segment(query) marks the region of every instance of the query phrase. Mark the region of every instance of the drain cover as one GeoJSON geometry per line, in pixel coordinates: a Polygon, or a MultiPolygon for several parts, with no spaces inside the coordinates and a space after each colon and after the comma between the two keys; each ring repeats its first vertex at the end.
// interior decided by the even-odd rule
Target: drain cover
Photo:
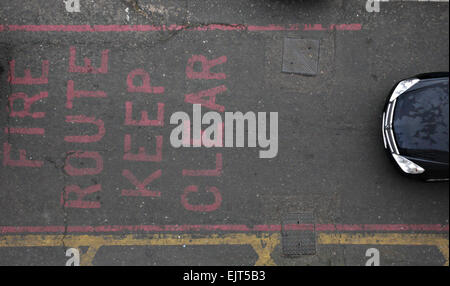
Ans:
{"type": "Polygon", "coordinates": [[[306,39],[284,38],[283,60],[282,67],[282,72],[291,73],[296,73],[306,75],[316,75],[318,72],[319,52],[320,46],[320,41],[313,39],[306,39]]]}
{"type": "Polygon", "coordinates": [[[311,255],[315,255],[316,251],[315,229],[314,218],[313,213],[298,213],[294,214],[287,214],[283,219],[281,228],[282,236],[282,250],[284,255],[288,256],[311,255]]]}

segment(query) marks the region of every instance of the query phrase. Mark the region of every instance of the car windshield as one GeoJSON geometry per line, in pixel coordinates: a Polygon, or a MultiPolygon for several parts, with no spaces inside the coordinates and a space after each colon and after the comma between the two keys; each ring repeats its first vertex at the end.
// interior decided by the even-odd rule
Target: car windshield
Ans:
{"type": "Polygon", "coordinates": [[[394,118],[394,128],[396,140],[401,154],[418,158],[433,160],[443,162],[448,162],[449,142],[449,99],[448,78],[437,81],[431,85],[428,85],[406,93],[398,98],[394,118]]]}

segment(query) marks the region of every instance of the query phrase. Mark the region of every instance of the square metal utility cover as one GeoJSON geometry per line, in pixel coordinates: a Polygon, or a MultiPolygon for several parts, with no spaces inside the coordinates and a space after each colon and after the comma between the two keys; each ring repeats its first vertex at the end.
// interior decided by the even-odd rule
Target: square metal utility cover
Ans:
{"type": "Polygon", "coordinates": [[[284,38],[283,57],[282,68],[282,72],[291,73],[296,73],[306,75],[316,75],[318,72],[319,52],[320,48],[320,41],[313,39],[306,39],[284,38]]]}
{"type": "Polygon", "coordinates": [[[303,213],[287,214],[283,219],[281,228],[282,236],[282,250],[284,255],[288,256],[311,255],[315,255],[316,251],[315,224],[313,214],[308,212],[309,213],[303,213]]]}

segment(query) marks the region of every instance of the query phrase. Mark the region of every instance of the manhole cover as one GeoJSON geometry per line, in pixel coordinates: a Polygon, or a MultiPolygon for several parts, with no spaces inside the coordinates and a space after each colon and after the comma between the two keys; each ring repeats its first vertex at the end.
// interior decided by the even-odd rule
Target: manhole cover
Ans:
{"type": "Polygon", "coordinates": [[[281,228],[282,236],[282,250],[284,255],[289,256],[310,255],[314,255],[316,252],[315,227],[314,217],[312,213],[297,213],[293,214],[287,214],[283,219],[281,228]]]}
{"type": "Polygon", "coordinates": [[[316,75],[318,71],[319,54],[320,44],[320,40],[310,39],[306,39],[284,38],[283,59],[282,68],[282,72],[290,73],[294,73],[306,75],[316,75]]]}

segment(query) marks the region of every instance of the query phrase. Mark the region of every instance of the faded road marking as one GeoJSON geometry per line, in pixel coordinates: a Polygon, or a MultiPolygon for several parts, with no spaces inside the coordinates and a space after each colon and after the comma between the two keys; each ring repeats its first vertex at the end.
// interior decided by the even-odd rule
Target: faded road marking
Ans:
{"type": "Polygon", "coordinates": [[[362,30],[362,24],[358,23],[352,23],[348,24],[333,24],[329,25],[315,24],[300,24],[278,25],[274,24],[266,25],[223,24],[209,24],[193,26],[187,25],[176,25],[178,24],[156,26],[154,25],[0,25],[0,32],[12,31],[16,32],[20,31],[33,32],[144,32],[167,31],[247,31],[252,32],[275,31],[354,31],[358,31],[362,30]]]}
{"type": "Polygon", "coordinates": [[[81,246],[89,246],[87,253],[82,255],[81,265],[91,265],[97,251],[101,246],[167,246],[198,245],[202,246],[221,245],[251,245],[258,256],[255,265],[276,265],[271,257],[272,251],[279,242],[279,234],[241,234],[228,234],[224,235],[214,234],[201,237],[188,234],[176,235],[172,234],[154,235],[105,235],[101,236],[85,235],[47,235],[2,236],[0,236],[0,247],[56,247],[61,245],[63,240],[66,247],[77,248],[81,246]]]}
{"type": "MultiPolygon", "coordinates": [[[[129,232],[192,232],[199,231],[220,232],[224,231],[229,232],[281,232],[281,225],[277,224],[263,225],[255,225],[252,227],[245,225],[232,224],[210,225],[203,225],[111,225],[89,226],[66,226],[49,226],[0,226],[0,234],[38,233],[61,233],[65,231],[72,234],[77,233],[106,233],[129,232]]],[[[333,232],[339,231],[352,232],[373,232],[377,231],[390,232],[444,232],[449,233],[449,225],[435,224],[313,224],[300,224],[291,226],[290,230],[309,230],[333,232]]]]}
{"type": "MultiPolygon", "coordinates": [[[[225,234],[207,234],[203,235],[181,234],[139,234],[117,235],[37,235],[33,234],[25,235],[8,235],[0,236],[0,247],[61,247],[63,242],[66,247],[78,248],[82,246],[89,246],[88,251],[81,256],[81,265],[91,265],[99,248],[103,246],[171,246],[194,245],[198,246],[225,245],[251,245],[258,257],[255,265],[275,265],[271,255],[276,246],[280,244],[281,233],[262,233],[258,234],[240,233],[227,233],[225,234]]],[[[430,246],[437,247],[446,260],[445,265],[449,266],[449,244],[448,235],[442,234],[379,233],[319,233],[317,240],[317,245],[397,245],[430,246]]]]}
{"type": "Polygon", "coordinates": [[[437,247],[446,260],[444,266],[449,266],[449,238],[442,235],[436,234],[416,234],[394,233],[386,233],[358,234],[343,233],[325,234],[321,233],[318,237],[318,244],[329,245],[393,245],[416,246],[433,246],[437,247]]]}

